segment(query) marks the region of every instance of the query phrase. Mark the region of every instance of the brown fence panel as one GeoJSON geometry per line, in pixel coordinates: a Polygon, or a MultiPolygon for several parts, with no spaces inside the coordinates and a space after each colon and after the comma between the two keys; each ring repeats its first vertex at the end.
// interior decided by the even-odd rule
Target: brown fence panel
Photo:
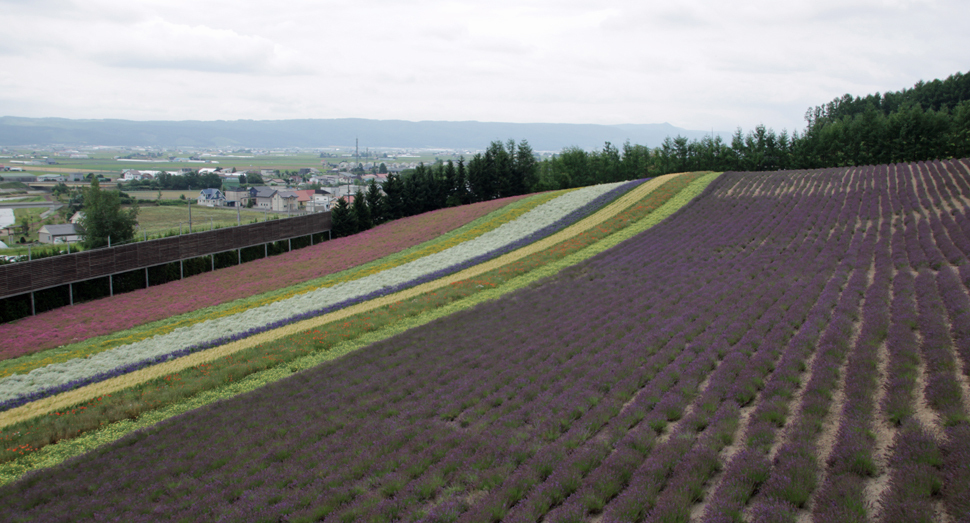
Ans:
{"type": "Polygon", "coordinates": [[[63,281],[60,277],[62,273],[68,273],[77,274],[70,263],[60,263],[56,256],[39,260],[35,267],[31,268],[29,276],[31,286],[35,288],[51,287],[58,285],[63,281]],[[64,270],[60,270],[63,266],[64,270]]]}
{"type": "Polygon", "coordinates": [[[230,250],[236,247],[234,240],[235,235],[232,228],[227,228],[225,229],[218,229],[211,232],[213,237],[212,242],[212,248],[216,251],[220,252],[230,250]]]}
{"type": "Polygon", "coordinates": [[[171,237],[155,241],[157,246],[159,259],[157,264],[168,263],[179,259],[180,246],[178,237],[171,237]]]}
{"type": "MultiPolygon", "coordinates": [[[[87,278],[98,277],[114,273],[114,256],[110,249],[101,249],[99,250],[91,251],[88,257],[89,266],[87,278]]],[[[88,254],[87,252],[82,254],[88,254]]]]}
{"type": "Polygon", "coordinates": [[[327,231],[331,225],[330,213],[318,213],[293,218],[273,220],[235,227],[171,237],[115,247],[82,252],[75,254],[45,258],[40,260],[0,265],[0,298],[11,296],[49,287],[85,280],[200,256],[327,231]]]}
{"type": "Polygon", "coordinates": [[[138,261],[138,249],[137,244],[127,245],[121,246],[114,250],[115,258],[115,266],[113,270],[116,272],[125,272],[139,268],[138,261]]]}
{"type": "Polygon", "coordinates": [[[30,265],[34,262],[19,262],[17,263],[1,266],[6,269],[8,282],[8,290],[11,295],[27,292],[33,289],[30,275],[32,271],[30,265]]]}
{"type": "Polygon", "coordinates": [[[200,240],[199,234],[191,234],[190,235],[180,236],[180,258],[192,258],[200,256],[204,250],[204,246],[200,240]]]}

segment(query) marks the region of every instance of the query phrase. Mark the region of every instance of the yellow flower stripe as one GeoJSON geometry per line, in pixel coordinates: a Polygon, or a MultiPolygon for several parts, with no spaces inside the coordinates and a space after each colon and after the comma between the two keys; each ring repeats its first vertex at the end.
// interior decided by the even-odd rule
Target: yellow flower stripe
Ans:
{"type": "Polygon", "coordinates": [[[413,328],[487,301],[498,299],[512,291],[525,287],[595,255],[646,230],[664,219],[702,192],[720,173],[711,173],[695,181],[651,214],[602,240],[564,258],[517,277],[496,288],[488,289],[407,320],[402,321],[337,345],[326,351],[302,357],[289,363],[252,374],[239,381],[202,392],[184,401],[142,414],[135,420],[122,420],[69,440],[63,440],[13,461],[0,465],[0,485],[12,482],[31,470],[55,466],[69,459],[119,439],[132,432],[152,425],[188,411],[234,396],[251,391],[284,378],[299,370],[308,369],[413,328]]]}
{"type": "Polygon", "coordinates": [[[76,358],[85,357],[120,346],[136,342],[204,321],[233,315],[249,309],[265,305],[311,291],[362,278],[444,250],[475,238],[504,224],[513,221],[534,208],[575,189],[538,194],[505,206],[438,238],[353,268],[285,288],[184,314],[112,334],[106,335],[16,359],[0,362],[0,378],[15,374],[24,374],[34,369],[76,358]]]}

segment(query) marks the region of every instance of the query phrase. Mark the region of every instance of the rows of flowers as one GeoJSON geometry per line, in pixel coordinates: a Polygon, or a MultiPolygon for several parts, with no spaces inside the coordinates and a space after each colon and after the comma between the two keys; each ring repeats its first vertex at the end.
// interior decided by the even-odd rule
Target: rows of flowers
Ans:
{"type": "MultiPolygon", "coordinates": [[[[543,282],[414,328],[247,394],[188,412],[72,460],[69,466],[39,471],[0,489],[0,518],[11,521],[68,517],[73,520],[466,521],[767,521],[790,520],[805,510],[817,520],[833,513],[848,520],[913,521],[962,518],[966,486],[949,482],[965,479],[967,441],[939,438],[940,430],[957,437],[967,429],[966,406],[955,372],[967,367],[952,326],[967,299],[937,291],[937,279],[947,270],[950,283],[969,261],[956,253],[969,224],[965,201],[970,189],[952,181],[969,172],[961,161],[938,164],[946,174],[938,183],[925,165],[914,165],[908,177],[883,168],[852,168],[786,173],[724,173],[703,194],[663,223],[543,282]],[[862,391],[849,390],[847,380],[865,359],[866,311],[881,305],[868,269],[893,261],[887,368],[906,372],[906,361],[921,369],[902,378],[887,371],[862,391]],[[850,442],[854,429],[866,430],[868,418],[890,422],[890,407],[901,409],[892,444],[873,474],[889,478],[884,490],[872,476],[862,480],[863,492],[876,492],[881,513],[858,499],[838,441],[850,442]],[[874,399],[885,386],[886,396],[864,420],[847,420],[834,410],[833,398],[844,396],[843,410],[856,411],[860,394],[874,399]],[[845,507],[861,507],[861,518],[826,505],[827,480],[847,482],[845,507]],[[954,210],[951,229],[937,212],[919,212],[944,206],[954,210]],[[829,420],[837,426],[834,446],[820,436],[829,420]],[[892,221],[892,239],[881,236],[885,219],[892,221]],[[904,386],[898,395],[887,385],[898,377],[904,386]],[[921,395],[932,416],[919,413],[921,395]],[[906,379],[926,386],[906,389],[906,379]]],[[[966,278],[957,278],[962,293],[967,294],[966,278]]]]}
{"type": "Polygon", "coordinates": [[[280,289],[363,264],[437,238],[524,197],[513,197],[435,211],[387,223],[349,238],[341,238],[274,257],[195,276],[185,280],[47,312],[39,315],[0,325],[0,337],[6,340],[0,352],[0,359],[7,359],[115,332],[215,305],[280,289]],[[197,292],[199,288],[218,288],[219,292],[197,292]]]}
{"type": "MultiPolygon", "coordinates": [[[[517,218],[532,209],[562,194],[562,192],[545,193],[514,202],[454,230],[421,244],[367,263],[292,286],[171,317],[130,329],[13,359],[0,361],[0,378],[15,374],[24,374],[34,369],[76,358],[85,357],[117,347],[171,332],[178,328],[194,325],[203,321],[232,315],[247,309],[264,305],[310,291],[363,277],[445,249],[463,241],[467,241],[517,218]]],[[[286,262],[293,252],[273,258],[286,262]]]]}
{"type": "MultiPolygon", "coordinates": [[[[312,330],[270,346],[262,345],[234,356],[182,371],[151,383],[144,383],[107,398],[97,396],[97,410],[83,410],[89,403],[79,403],[70,416],[62,416],[60,411],[1,429],[0,434],[15,449],[31,448],[30,452],[0,452],[0,484],[6,483],[33,469],[55,465],[65,459],[114,440],[131,431],[217,400],[227,398],[289,376],[292,371],[310,368],[372,343],[528,286],[630,238],[663,220],[699,194],[718,174],[698,174],[665,176],[646,183],[611,204],[609,214],[622,210],[595,227],[581,226],[582,232],[567,240],[491,270],[472,280],[456,281],[446,288],[377,310],[358,314],[327,327],[312,330]],[[229,369],[248,365],[246,361],[257,364],[252,370],[229,374],[229,382],[212,389],[212,378],[226,373],[229,369]],[[174,404],[153,398],[170,397],[169,392],[176,392],[185,399],[174,404]],[[54,438],[66,438],[55,445],[46,445],[54,438]],[[265,371],[263,362],[274,362],[265,371]]],[[[71,392],[75,402],[84,402],[86,398],[71,392]]]]}
{"type": "Polygon", "coordinates": [[[335,310],[433,280],[524,246],[574,223],[627,191],[639,181],[591,187],[568,193],[537,207],[520,218],[505,224],[476,238],[441,251],[367,277],[300,295],[265,306],[250,309],[220,320],[210,320],[140,342],[102,352],[87,358],[77,359],[36,369],[25,375],[10,376],[0,381],[0,407],[4,410],[87,384],[97,382],[164,361],[240,339],[335,310]]]}

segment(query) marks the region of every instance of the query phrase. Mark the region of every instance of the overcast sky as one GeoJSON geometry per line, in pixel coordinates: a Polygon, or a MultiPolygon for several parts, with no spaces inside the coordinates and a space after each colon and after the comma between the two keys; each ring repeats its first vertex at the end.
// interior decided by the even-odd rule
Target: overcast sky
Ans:
{"type": "Polygon", "coordinates": [[[910,87],[916,82],[970,71],[970,2],[965,0],[659,1],[574,0],[402,1],[99,0],[0,0],[0,116],[175,120],[330,118],[354,117],[380,119],[622,124],[667,122],[686,129],[730,131],[762,123],[775,129],[803,130],[805,109],[846,93],[858,95],[910,87]]]}

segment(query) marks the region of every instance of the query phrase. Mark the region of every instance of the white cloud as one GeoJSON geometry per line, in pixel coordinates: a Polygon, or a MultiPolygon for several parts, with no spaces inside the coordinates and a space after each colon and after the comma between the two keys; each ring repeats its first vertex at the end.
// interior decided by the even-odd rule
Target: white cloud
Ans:
{"type": "Polygon", "coordinates": [[[957,23],[970,15],[970,3],[953,0],[828,0],[791,2],[690,0],[679,3],[623,0],[553,2],[498,0],[487,3],[441,0],[402,3],[383,0],[254,2],[221,0],[124,2],[112,0],[0,0],[9,34],[0,43],[0,65],[8,80],[0,84],[0,114],[86,118],[230,119],[321,118],[345,117],[540,122],[644,123],[667,122],[686,128],[732,130],[739,125],[747,129],[762,122],[775,128],[802,129],[804,110],[848,92],[859,95],[911,87],[914,82],[966,71],[970,37],[957,23]]]}

